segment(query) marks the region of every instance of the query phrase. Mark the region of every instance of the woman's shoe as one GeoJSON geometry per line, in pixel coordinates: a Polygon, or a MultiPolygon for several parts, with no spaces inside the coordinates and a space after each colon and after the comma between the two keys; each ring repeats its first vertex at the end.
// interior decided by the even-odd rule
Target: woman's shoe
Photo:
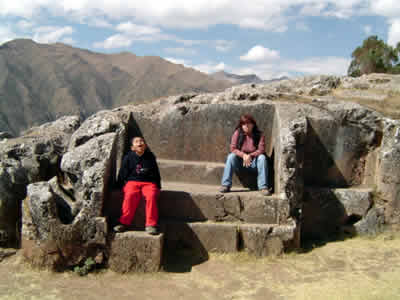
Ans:
{"type": "Polygon", "coordinates": [[[259,192],[264,196],[270,196],[271,194],[270,190],[266,188],[262,188],[264,189],[260,189],[259,192]]]}
{"type": "Polygon", "coordinates": [[[230,187],[228,186],[222,186],[219,191],[222,193],[226,193],[230,192],[230,187]]]}

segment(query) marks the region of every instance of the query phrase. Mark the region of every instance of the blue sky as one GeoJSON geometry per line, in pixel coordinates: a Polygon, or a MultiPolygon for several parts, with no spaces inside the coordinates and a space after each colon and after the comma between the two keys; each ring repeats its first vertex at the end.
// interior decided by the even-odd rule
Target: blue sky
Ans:
{"type": "Polygon", "coordinates": [[[345,75],[351,59],[351,53],[368,36],[375,35],[392,45],[396,45],[400,40],[400,0],[392,0],[215,0],[211,1],[191,0],[166,0],[160,1],[128,0],[0,0],[0,44],[16,38],[30,38],[40,43],[53,43],[60,42],[98,52],[113,53],[128,51],[140,56],[154,55],[208,73],[224,70],[235,74],[255,74],[265,79],[287,76],[322,74],[345,75]]]}

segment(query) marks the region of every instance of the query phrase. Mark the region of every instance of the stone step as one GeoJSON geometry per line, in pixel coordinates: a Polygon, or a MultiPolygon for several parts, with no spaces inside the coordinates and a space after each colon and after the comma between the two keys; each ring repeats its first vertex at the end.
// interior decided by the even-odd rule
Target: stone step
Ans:
{"type": "Polygon", "coordinates": [[[291,249],[299,247],[299,229],[294,222],[286,225],[266,224],[255,224],[219,222],[185,222],[168,219],[162,219],[160,223],[161,229],[165,235],[165,247],[167,251],[177,252],[181,248],[191,249],[194,253],[202,258],[208,258],[208,252],[230,253],[245,250],[254,255],[259,256],[277,255],[291,249]]]}
{"type": "MultiPolygon", "coordinates": [[[[257,191],[251,191],[247,189],[234,187],[230,193],[223,194],[219,192],[219,186],[213,185],[173,182],[162,182],[162,189],[159,201],[159,216],[193,222],[210,220],[215,221],[228,221],[226,222],[239,221],[249,223],[272,224],[284,224],[291,221],[289,202],[278,195],[264,196],[257,191]]],[[[108,198],[104,206],[105,214],[112,220],[117,220],[121,211],[122,199],[122,192],[119,190],[114,190],[108,198]]],[[[143,228],[145,212],[144,205],[144,200],[140,202],[134,221],[134,225],[138,228],[143,228]]]]}
{"type": "MultiPolygon", "coordinates": [[[[164,181],[180,182],[204,184],[221,185],[221,181],[224,169],[224,163],[213,162],[173,160],[163,159],[158,159],[157,161],[159,166],[161,177],[164,181]]],[[[233,177],[233,186],[248,186],[247,182],[242,177],[242,182],[235,174],[233,177]]]]}
{"type": "Polygon", "coordinates": [[[108,263],[109,268],[114,271],[119,273],[138,272],[158,272],[161,266],[164,240],[164,234],[154,235],[156,236],[150,235],[142,231],[129,231],[121,233],[115,233],[111,241],[110,252],[108,263]]]}
{"type": "Polygon", "coordinates": [[[283,199],[279,195],[263,196],[257,191],[251,191],[247,189],[234,187],[230,193],[223,194],[219,192],[219,186],[211,185],[175,182],[163,182],[163,187],[159,203],[160,216],[180,219],[190,221],[203,221],[207,220],[218,221],[241,221],[249,223],[274,224],[286,224],[290,218],[290,209],[288,201],[283,199]]]}
{"type": "Polygon", "coordinates": [[[341,233],[342,228],[354,227],[355,233],[360,226],[363,231],[366,224],[371,227],[371,232],[375,232],[382,224],[383,215],[379,218],[379,209],[377,209],[373,199],[373,188],[363,186],[346,188],[336,188],[316,187],[306,186],[304,189],[304,202],[302,212],[302,238],[309,239],[321,239],[327,236],[341,233]]]}

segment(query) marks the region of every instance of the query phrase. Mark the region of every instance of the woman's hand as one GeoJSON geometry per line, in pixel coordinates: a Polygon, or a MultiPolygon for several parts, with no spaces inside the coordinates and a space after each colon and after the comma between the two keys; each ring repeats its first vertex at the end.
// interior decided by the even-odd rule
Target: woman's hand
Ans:
{"type": "Polygon", "coordinates": [[[246,167],[250,167],[252,161],[252,157],[248,154],[244,154],[243,157],[243,166],[246,167]]]}

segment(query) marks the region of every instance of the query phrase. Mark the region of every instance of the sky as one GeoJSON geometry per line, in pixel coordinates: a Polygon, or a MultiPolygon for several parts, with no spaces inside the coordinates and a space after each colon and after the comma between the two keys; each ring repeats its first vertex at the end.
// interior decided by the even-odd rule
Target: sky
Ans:
{"type": "Polygon", "coordinates": [[[375,35],[394,47],[400,40],[400,0],[203,0],[164,0],[158,1],[146,0],[0,0],[0,44],[19,38],[28,38],[40,43],[55,43],[59,42],[101,53],[131,52],[139,56],[159,56],[172,62],[184,65],[206,73],[211,73],[223,70],[230,73],[241,74],[255,74],[264,80],[286,76],[293,77],[318,74],[345,75],[351,60],[351,54],[369,35],[375,35]]]}

